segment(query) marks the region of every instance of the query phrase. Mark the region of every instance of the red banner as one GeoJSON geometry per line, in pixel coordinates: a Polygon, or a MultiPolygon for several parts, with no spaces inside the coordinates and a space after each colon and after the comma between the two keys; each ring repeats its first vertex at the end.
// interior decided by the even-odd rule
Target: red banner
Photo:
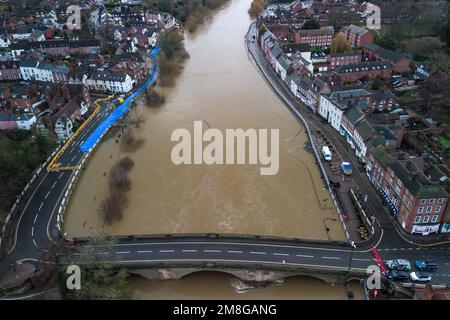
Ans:
{"type": "Polygon", "coordinates": [[[375,247],[373,247],[372,250],[372,252],[379,265],[381,269],[381,271],[384,275],[385,274],[385,270],[383,262],[378,253],[375,247]]]}

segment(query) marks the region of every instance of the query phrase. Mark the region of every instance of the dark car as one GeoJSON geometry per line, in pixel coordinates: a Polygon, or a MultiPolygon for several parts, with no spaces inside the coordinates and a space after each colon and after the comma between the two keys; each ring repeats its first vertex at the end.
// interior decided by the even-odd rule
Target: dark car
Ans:
{"type": "Polygon", "coordinates": [[[411,270],[411,265],[409,261],[405,259],[393,259],[395,260],[390,260],[386,261],[386,266],[391,270],[403,271],[407,271],[411,270]]]}
{"type": "Polygon", "coordinates": [[[387,275],[387,277],[391,280],[397,281],[398,280],[408,280],[409,278],[409,273],[405,271],[390,270],[387,275]]]}
{"type": "Polygon", "coordinates": [[[330,186],[334,188],[340,188],[340,182],[336,182],[331,180],[329,180],[330,186]]]}

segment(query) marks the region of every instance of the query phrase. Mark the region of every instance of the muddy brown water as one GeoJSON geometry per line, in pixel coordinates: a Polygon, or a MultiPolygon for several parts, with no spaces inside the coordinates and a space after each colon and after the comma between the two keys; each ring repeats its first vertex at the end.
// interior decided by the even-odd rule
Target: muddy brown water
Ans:
{"type": "MultiPolygon", "coordinates": [[[[270,88],[248,56],[244,43],[244,36],[251,22],[247,12],[251,0],[233,0],[193,35],[186,35],[185,46],[190,55],[181,74],[172,88],[163,88],[167,102],[159,108],[149,108],[141,101],[136,112],[130,112],[129,119],[141,118],[145,120],[134,131],[135,136],[146,140],[141,148],[131,153],[125,153],[117,136],[109,139],[101,144],[88,162],[69,203],[64,220],[64,231],[73,237],[88,236],[102,232],[113,235],[184,233],[205,233],[210,232],[269,235],[344,240],[345,236],[330,196],[325,187],[312,154],[305,150],[307,139],[304,128],[295,118],[270,88]],[[192,132],[194,120],[202,120],[224,132],[226,128],[234,129],[263,128],[280,130],[280,162],[278,175],[261,176],[258,165],[173,165],[170,155],[174,143],[170,141],[172,130],[184,127],[192,132]],[[99,204],[108,194],[107,173],[116,161],[127,155],[136,163],[130,174],[132,189],[127,194],[128,202],[122,221],[105,227],[98,212],[99,204]]],[[[208,283],[209,277],[200,275],[190,276],[187,281],[202,279],[208,283]]],[[[163,285],[162,294],[176,284],[163,285]]],[[[226,276],[218,276],[218,281],[226,283],[226,276]]],[[[316,282],[307,280],[308,285],[316,282]]],[[[276,292],[280,289],[268,289],[276,292]]]]}

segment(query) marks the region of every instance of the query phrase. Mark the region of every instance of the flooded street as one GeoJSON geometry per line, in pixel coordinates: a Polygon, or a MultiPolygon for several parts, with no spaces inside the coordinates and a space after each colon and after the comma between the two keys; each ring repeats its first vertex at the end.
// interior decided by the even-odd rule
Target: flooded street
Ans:
{"type": "MultiPolygon", "coordinates": [[[[72,237],[92,235],[103,231],[112,235],[184,233],[205,233],[209,232],[269,235],[344,240],[345,236],[329,194],[326,190],[313,156],[304,148],[307,138],[304,129],[270,88],[247,55],[243,37],[251,23],[247,13],[251,0],[233,0],[193,35],[186,35],[185,45],[190,57],[186,62],[184,70],[173,88],[165,88],[166,103],[158,108],[150,108],[141,103],[138,111],[145,120],[133,131],[136,136],[145,140],[144,146],[132,153],[125,153],[114,137],[101,144],[87,164],[66,212],[64,230],[72,237]],[[170,155],[174,144],[170,140],[173,129],[185,128],[192,132],[194,120],[201,120],[223,132],[228,128],[280,129],[280,162],[278,175],[262,176],[258,165],[173,165],[170,155]],[[129,201],[121,221],[110,226],[103,226],[98,210],[99,204],[108,195],[107,173],[116,161],[127,155],[134,160],[136,166],[129,172],[133,187],[127,194],[129,201]]],[[[287,279],[285,283],[239,293],[233,285],[235,279],[225,274],[207,272],[194,274],[180,280],[150,281],[137,277],[132,278],[133,287],[139,291],[137,298],[148,299],[244,298],[297,299],[302,298],[347,299],[344,286],[332,286],[315,279],[297,277],[287,279]]],[[[136,117],[133,111],[128,117],[136,117]]]]}
{"type": "MultiPolygon", "coordinates": [[[[300,237],[344,239],[344,234],[328,193],[325,189],[313,156],[303,148],[307,140],[304,129],[270,89],[247,56],[244,44],[244,37],[250,22],[247,12],[249,0],[235,0],[217,13],[213,20],[198,30],[196,35],[186,35],[186,48],[190,56],[174,87],[164,90],[167,102],[159,108],[150,108],[141,103],[139,111],[146,120],[134,131],[136,136],[145,140],[143,147],[129,155],[136,163],[130,174],[132,189],[128,194],[129,203],[124,212],[123,220],[111,226],[103,227],[98,211],[99,204],[107,194],[106,174],[116,161],[126,155],[113,138],[101,144],[90,160],[73,196],[65,217],[65,231],[72,236],[85,236],[104,230],[109,234],[203,233],[207,232],[252,234],[300,237]],[[271,176],[260,176],[259,165],[174,165],[171,160],[171,149],[176,143],[170,141],[172,130],[184,127],[192,132],[194,120],[204,120],[213,128],[223,131],[228,128],[255,128],[280,129],[280,164],[278,174],[271,176]],[[327,235],[326,226],[331,230],[327,235]]],[[[136,117],[133,111],[129,117],[136,117]]]]}

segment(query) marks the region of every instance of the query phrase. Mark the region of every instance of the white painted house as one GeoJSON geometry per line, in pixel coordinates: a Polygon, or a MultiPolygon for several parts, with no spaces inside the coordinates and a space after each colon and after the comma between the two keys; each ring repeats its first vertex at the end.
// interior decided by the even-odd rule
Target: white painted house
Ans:
{"type": "Polygon", "coordinates": [[[133,87],[134,81],[128,74],[124,72],[108,71],[103,71],[99,70],[95,72],[90,74],[85,78],[83,79],[83,83],[91,90],[99,92],[128,93],[133,87]]]}
{"type": "Polygon", "coordinates": [[[19,65],[21,77],[24,80],[30,80],[33,78],[38,81],[57,83],[64,82],[68,82],[69,71],[70,71],[68,67],[63,65],[55,65],[48,63],[44,63],[37,60],[22,60],[19,65]]]}

